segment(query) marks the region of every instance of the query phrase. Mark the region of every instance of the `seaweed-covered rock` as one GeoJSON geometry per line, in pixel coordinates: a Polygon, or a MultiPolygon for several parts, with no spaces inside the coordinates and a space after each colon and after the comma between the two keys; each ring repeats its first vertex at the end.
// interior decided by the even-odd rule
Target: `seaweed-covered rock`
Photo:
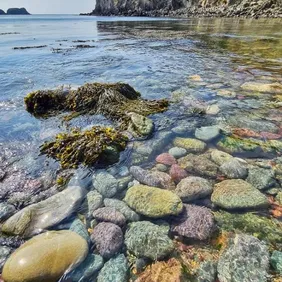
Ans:
{"type": "Polygon", "coordinates": [[[103,171],[101,171],[94,175],[93,184],[94,187],[102,196],[107,197],[109,198],[114,196],[117,192],[118,188],[118,183],[117,179],[107,172],[103,171]]]}
{"type": "Polygon", "coordinates": [[[255,168],[253,168],[249,169],[249,173],[247,178],[246,181],[250,183],[255,187],[260,190],[263,190],[274,186],[276,183],[274,172],[270,169],[266,169],[257,167],[255,168]]]}
{"type": "Polygon", "coordinates": [[[99,221],[104,222],[111,222],[117,225],[121,226],[125,225],[126,221],[126,220],[123,214],[114,208],[112,207],[104,207],[98,209],[93,212],[93,216],[99,223],[99,221]]]}
{"type": "Polygon", "coordinates": [[[154,128],[154,124],[152,120],[144,116],[133,112],[128,114],[130,117],[129,127],[128,130],[135,134],[143,136],[148,136],[153,133],[154,128]]]}
{"type": "Polygon", "coordinates": [[[102,222],[95,226],[95,227],[91,236],[91,240],[95,243],[96,247],[100,254],[102,256],[107,259],[108,259],[119,253],[122,247],[123,243],[123,233],[120,227],[112,223],[106,222],[102,222]]]}
{"type": "Polygon", "coordinates": [[[127,282],[128,280],[129,265],[127,259],[122,253],[114,258],[112,258],[107,262],[106,262],[104,266],[99,273],[98,277],[97,282],[127,282]]]}
{"type": "Polygon", "coordinates": [[[193,152],[198,153],[204,151],[206,147],[206,144],[203,142],[199,140],[191,138],[186,138],[176,137],[173,142],[174,146],[180,147],[186,149],[188,153],[189,152],[193,152]]]}
{"type": "Polygon", "coordinates": [[[140,216],[128,206],[125,202],[115,199],[110,199],[106,198],[105,200],[104,198],[104,205],[107,207],[113,207],[124,215],[127,221],[131,222],[138,221],[140,220],[140,216]]]}
{"type": "Polygon", "coordinates": [[[79,208],[84,197],[86,193],[84,189],[80,187],[72,186],[53,196],[43,201],[36,204],[33,204],[21,210],[11,217],[3,224],[2,229],[3,233],[18,235],[25,237],[29,237],[59,223],[63,220],[68,217],[79,208]]]}
{"type": "Polygon", "coordinates": [[[237,282],[245,282],[249,281],[266,282],[268,274],[267,273],[269,266],[269,255],[268,251],[267,246],[258,239],[252,236],[244,234],[236,234],[234,239],[230,239],[229,246],[224,251],[219,259],[217,268],[219,281],[226,282],[232,281],[237,282]]]}
{"type": "Polygon", "coordinates": [[[174,258],[172,258],[167,261],[156,262],[148,267],[146,269],[135,281],[136,282],[153,282],[151,281],[158,282],[178,282],[183,281],[183,275],[182,266],[180,262],[174,258]]]}
{"type": "Polygon", "coordinates": [[[138,222],[130,223],[129,228],[126,232],[125,237],[125,244],[128,250],[138,257],[146,257],[155,260],[160,259],[166,256],[172,252],[174,248],[174,244],[167,234],[169,232],[162,227],[154,224],[148,221],[142,221],[138,222]]]}
{"type": "Polygon", "coordinates": [[[178,184],[176,188],[175,193],[180,197],[183,202],[189,202],[198,199],[203,198],[211,194],[213,190],[213,189],[210,183],[206,179],[199,177],[191,176],[181,180],[178,184]]]}
{"type": "Polygon", "coordinates": [[[282,252],[278,251],[275,250],[272,254],[271,257],[270,262],[272,266],[275,270],[276,271],[280,274],[282,274],[282,252]]]}
{"type": "Polygon", "coordinates": [[[41,153],[60,161],[62,168],[75,168],[79,165],[82,164],[86,166],[92,166],[98,162],[105,163],[111,163],[119,160],[111,156],[117,151],[119,152],[125,149],[128,139],[128,138],[112,128],[105,128],[97,126],[85,131],[74,130],[70,133],[62,133],[57,135],[55,140],[43,144],[40,149],[41,153]],[[113,151],[109,149],[111,147],[113,151]]]}
{"type": "Polygon", "coordinates": [[[211,197],[212,202],[218,206],[227,209],[250,208],[266,208],[269,204],[267,197],[264,195],[257,189],[247,182],[243,180],[239,179],[233,179],[231,180],[226,180],[216,184],[213,193],[211,197]]]}
{"type": "Polygon", "coordinates": [[[235,159],[237,158],[232,158],[232,159],[222,164],[219,169],[225,176],[231,179],[244,179],[247,177],[248,173],[248,169],[246,164],[243,160],[235,159]]]}
{"type": "Polygon", "coordinates": [[[134,178],[141,183],[150,186],[168,189],[171,190],[175,189],[175,185],[170,176],[166,173],[159,171],[151,171],[140,168],[142,167],[135,166],[130,167],[130,171],[134,178]]]}
{"type": "Polygon", "coordinates": [[[70,276],[73,282],[88,282],[90,278],[91,279],[95,279],[97,276],[99,271],[103,266],[104,262],[102,257],[100,255],[90,254],[89,254],[83,262],[72,272],[70,276]]]}
{"type": "Polygon", "coordinates": [[[11,255],[4,265],[2,276],[5,281],[10,282],[35,281],[58,281],[62,276],[76,267],[84,260],[88,253],[88,246],[86,241],[80,236],[73,232],[64,230],[62,231],[50,231],[34,237],[25,243],[11,255]]]}
{"type": "Polygon", "coordinates": [[[282,243],[282,224],[275,219],[261,216],[251,213],[245,213],[241,214],[235,213],[234,214],[226,212],[220,211],[222,212],[214,212],[215,218],[220,229],[232,232],[238,232],[238,231],[252,235],[253,235],[260,239],[274,244],[277,243],[282,243]]]}
{"type": "Polygon", "coordinates": [[[177,234],[185,237],[191,239],[201,240],[205,240],[210,237],[210,236],[215,229],[215,224],[214,217],[210,209],[206,209],[208,208],[192,205],[184,204],[184,208],[182,213],[178,217],[173,220],[171,230],[177,234]]]}
{"type": "Polygon", "coordinates": [[[127,192],[124,200],[132,209],[141,214],[150,217],[154,218],[158,218],[170,215],[177,215],[181,212],[183,207],[181,199],[173,192],[153,187],[142,185],[136,185],[130,188],[129,188],[127,192]]]}

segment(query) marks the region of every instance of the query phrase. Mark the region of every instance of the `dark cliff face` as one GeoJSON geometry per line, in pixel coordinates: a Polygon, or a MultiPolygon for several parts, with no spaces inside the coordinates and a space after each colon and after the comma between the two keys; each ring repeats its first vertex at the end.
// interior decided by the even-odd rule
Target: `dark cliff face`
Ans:
{"type": "Polygon", "coordinates": [[[24,8],[11,8],[7,10],[7,15],[29,15],[28,11],[24,8]]]}
{"type": "Polygon", "coordinates": [[[4,11],[0,9],[0,15],[5,15],[5,12],[4,11]]]}
{"type": "Polygon", "coordinates": [[[252,17],[263,16],[282,16],[282,0],[252,0],[254,1],[246,0],[96,0],[96,5],[95,10],[90,14],[101,15],[125,15],[148,16],[191,16],[195,15],[212,16],[248,16],[252,17]]]}

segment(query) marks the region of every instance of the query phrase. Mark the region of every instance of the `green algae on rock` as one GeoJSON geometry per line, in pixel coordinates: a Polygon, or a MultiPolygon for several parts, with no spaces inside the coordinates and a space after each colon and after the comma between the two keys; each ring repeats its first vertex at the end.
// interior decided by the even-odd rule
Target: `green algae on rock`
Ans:
{"type": "Polygon", "coordinates": [[[57,282],[62,276],[76,267],[84,260],[88,253],[88,244],[82,237],[71,231],[64,230],[62,231],[50,231],[34,237],[25,243],[12,254],[4,265],[2,276],[6,282],[20,282],[24,281],[29,282],[40,281],[57,282]]]}
{"type": "MultiPolygon", "coordinates": [[[[113,148],[116,153],[124,150],[127,144],[128,138],[112,128],[105,128],[97,126],[85,131],[74,130],[70,133],[57,134],[55,141],[47,142],[42,145],[40,149],[41,153],[60,161],[62,168],[75,168],[79,165],[82,164],[86,166],[91,166],[100,161],[107,163],[112,163],[112,158],[111,161],[107,153],[109,148],[113,148]]],[[[118,161],[118,159],[113,160],[118,161]]]]}
{"type": "Polygon", "coordinates": [[[240,232],[247,233],[267,242],[272,243],[270,244],[282,243],[282,224],[278,220],[265,217],[257,215],[253,213],[246,213],[240,214],[236,213],[229,213],[224,211],[214,212],[215,219],[220,229],[228,231],[236,232],[240,232]]]}
{"type": "Polygon", "coordinates": [[[199,140],[191,138],[186,138],[176,137],[173,142],[173,145],[179,147],[183,148],[187,150],[187,152],[196,152],[196,153],[204,151],[206,147],[206,144],[203,142],[199,140]]]}
{"type": "Polygon", "coordinates": [[[142,185],[135,185],[128,190],[125,197],[124,201],[134,210],[138,213],[150,217],[154,218],[158,218],[167,216],[172,215],[178,215],[183,210],[183,205],[181,199],[174,193],[170,191],[148,186],[142,185]]]}

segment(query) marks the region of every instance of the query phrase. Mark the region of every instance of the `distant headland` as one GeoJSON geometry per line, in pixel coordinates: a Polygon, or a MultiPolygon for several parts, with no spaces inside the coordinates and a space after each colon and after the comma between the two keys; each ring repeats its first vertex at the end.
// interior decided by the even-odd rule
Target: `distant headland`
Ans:
{"type": "Polygon", "coordinates": [[[7,13],[4,13],[6,12],[0,9],[0,15],[30,15],[30,13],[24,8],[9,8],[7,11],[7,13]]]}

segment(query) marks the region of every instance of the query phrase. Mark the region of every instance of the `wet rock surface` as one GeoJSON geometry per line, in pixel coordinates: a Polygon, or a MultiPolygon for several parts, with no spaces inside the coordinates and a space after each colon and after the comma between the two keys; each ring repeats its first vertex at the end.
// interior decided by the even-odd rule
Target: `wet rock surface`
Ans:
{"type": "Polygon", "coordinates": [[[121,226],[125,225],[126,219],[123,214],[116,209],[112,207],[103,207],[105,208],[100,208],[93,212],[93,217],[99,222],[110,222],[115,224],[121,226]]]}

